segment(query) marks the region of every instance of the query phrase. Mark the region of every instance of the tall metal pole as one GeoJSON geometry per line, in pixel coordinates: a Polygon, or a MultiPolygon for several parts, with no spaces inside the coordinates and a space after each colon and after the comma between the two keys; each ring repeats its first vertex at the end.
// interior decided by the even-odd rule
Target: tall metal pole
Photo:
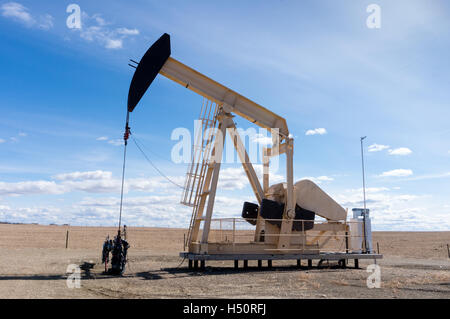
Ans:
{"type": "Polygon", "coordinates": [[[363,189],[364,207],[364,213],[366,210],[366,201],[365,184],[365,174],[364,159],[363,142],[363,140],[367,137],[365,136],[363,137],[361,137],[361,151],[362,165],[362,169],[363,185],[363,189]]]}
{"type": "Polygon", "coordinates": [[[365,169],[364,160],[363,141],[366,137],[365,135],[363,138],[362,136],[360,140],[361,144],[361,149],[362,167],[363,187],[363,198],[364,202],[363,219],[364,242],[364,249],[367,254],[367,248],[366,229],[366,211],[367,213],[366,206],[366,200],[365,181],[365,169]]]}

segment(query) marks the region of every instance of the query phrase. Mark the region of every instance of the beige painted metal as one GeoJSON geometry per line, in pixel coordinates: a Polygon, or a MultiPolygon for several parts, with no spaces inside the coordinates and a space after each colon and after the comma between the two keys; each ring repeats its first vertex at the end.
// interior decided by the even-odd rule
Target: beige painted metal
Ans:
{"type": "MultiPolygon", "coordinates": [[[[214,150],[215,150],[211,165],[214,167],[211,180],[208,198],[208,202],[206,210],[206,214],[203,227],[202,237],[201,244],[207,246],[210,226],[214,205],[216,191],[221,163],[222,156],[223,152],[223,148],[225,140],[226,129],[231,125],[232,119],[230,115],[221,113],[223,114],[219,114],[219,130],[221,133],[221,135],[217,135],[215,141],[214,150]]],[[[207,252],[207,247],[205,247],[205,252],[207,252]]]]}
{"type": "Polygon", "coordinates": [[[288,138],[287,142],[286,155],[286,177],[287,185],[286,200],[285,211],[283,216],[277,248],[280,249],[288,249],[290,244],[290,240],[288,236],[292,231],[293,218],[295,218],[295,201],[293,189],[294,189],[293,180],[293,139],[288,138]]]}
{"type": "Polygon", "coordinates": [[[320,188],[316,184],[309,180],[301,180],[295,184],[295,188],[296,198],[297,204],[301,207],[308,210],[313,211],[318,215],[328,220],[335,221],[345,221],[347,216],[347,211],[335,201],[320,188]]]}
{"type": "Polygon", "coordinates": [[[217,125],[217,115],[220,107],[215,103],[206,99],[203,99],[199,120],[201,124],[201,129],[196,132],[192,153],[191,164],[187,170],[185,183],[181,199],[181,204],[194,208],[202,185],[206,170],[206,165],[210,158],[211,152],[212,141],[214,137],[214,130],[217,125]]]}
{"type": "Polygon", "coordinates": [[[206,76],[176,60],[170,57],[166,62],[160,72],[164,76],[199,94],[224,106],[227,112],[232,112],[247,119],[251,122],[259,126],[267,129],[278,128],[281,135],[286,138],[290,135],[285,119],[243,96],[206,76]]]}
{"type": "Polygon", "coordinates": [[[280,144],[278,148],[268,148],[266,149],[267,155],[270,159],[270,157],[278,156],[284,153],[286,153],[287,147],[287,143],[280,144]]]}
{"type": "MultiPolygon", "coordinates": [[[[208,255],[219,254],[279,254],[292,253],[315,254],[319,253],[319,246],[316,244],[307,245],[309,244],[293,245],[289,248],[279,250],[275,244],[260,243],[252,242],[250,243],[208,243],[208,255]]],[[[198,243],[192,243],[190,253],[201,254],[203,249],[202,245],[198,243]]]]}
{"type": "Polygon", "coordinates": [[[196,221],[197,216],[202,215],[207,195],[203,191],[204,186],[209,184],[211,179],[212,171],[209,164],[210,158],[213,152],[212,148],[214,137],[214,133],[218,120],[217,116],[219,110],[219,106],[211,101],[204,99],[199,118],[202,124],[202,130],[198,132],[195,140],[196,142],[193,147],[192,162],[186,173],[186,180],[181,200],[182,204],[192,207],[192,212],[190,224],[185,244],[187,246],[191,243],[193,239],[197,240],[198,232],[200,226],[196,221]]]}
{"type": "Polygon", "coordinates": [[[306,244],[306,232],[292,232],[292,231],[281,236],[280,235],[281,231],[279,226],[273,225],[266,221],[264,226],[265,232],[264,237],[265,235],[265,243],[277,245],[276,246],[277,249],[284,249],[289,247],[292,245],[301,245],[306,244]],[[284,237],[288,244],[284,247],[279,248],[278,245],[280,237],[284,237]]]}
{"type": "MultiPolygon", "coordinates": [[[[201,174],[202,178],[198,187],[197,188],[196,196],[192,214],[190,227],[188,237],[188,245],[190,248],[190,244],[197,241],[200,228],[200,224],[203,217],[203,213],[206,202],[210,193],[210,189],[211,181],[213,173],[215,167],[214,163],[211,159],[215,158],[216,148],[216,144],[214,140],[214,147],[209,154],[209,148],[215,137],[215,132],[206,126],[207,132],[207,145],[202,152],[206,152],[203,157],[202,169],[201,174]]],[[[215,119],[221,123],[221,118],[217,113],[215,119]]]]}
{"type": "MultiPolygon", "coordinates": [[[[263,170],[263,191],[264,195],[263,198],[267,198],[267,196],[269,188],[269,182],[270,160],[270,156],[268,155],[269,149],[267,148],[263,148],[262,152],[263,170]]],[[[255,231],[254,240],[256,242],[260,242],[261,235],[262,229],[263,231],[264,222],[262,217],[258,212],[255,231]]]]}
{"type": "Polygon", "coordinates": [[[245,147],[237,131],[237,128],[233,122],[227,129],[228,132],[242,164],[251,186],[259,204],[261,204],[261,202],[264,197],[264,193],[255,171],[251,163],[248,155],[245,149],[245,147]]]}
{"type": "Polygon", "coordinates": [[[336,222],[328,222],[326,223],[314,224],[313,232],[314,231],[330,231],[335,232],[342,231],[342,232],[347,230],[348,226],[344,223],[336,222]]]}
{"type": "MultiPolygon", "coordinates": [[[[305,209],[313,211],[318,215],[331,221],[346,221],[347,210],[342,207],[313,182],[309,180],[301,180],[294,185],[294,192],[296,204],[305,209]]],[[[282,203],[286,203],[287,187],[286,183],[278,183],[269,187],[266,198],[282,203]]]]}

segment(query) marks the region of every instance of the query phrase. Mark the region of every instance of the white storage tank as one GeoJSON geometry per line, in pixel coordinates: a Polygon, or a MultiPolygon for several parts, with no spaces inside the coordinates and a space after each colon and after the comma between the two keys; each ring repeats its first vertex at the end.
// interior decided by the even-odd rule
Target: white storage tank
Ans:
{"type": "Polygon", "coordinates": [[[369,215],[369,209],[353,208],[353,218],[349,222],[350,234],[351,238],[350,243],[350,249],[352,252],[359,253],[365,252],[372,253],[373,251],[372,240],[371,225],[371,221],[369,215]],[[363,250],[365,245],[367,245],[367,251],[363,250]],[[365,226],[365,232],[364,229],[364,224],[365,226]]]}

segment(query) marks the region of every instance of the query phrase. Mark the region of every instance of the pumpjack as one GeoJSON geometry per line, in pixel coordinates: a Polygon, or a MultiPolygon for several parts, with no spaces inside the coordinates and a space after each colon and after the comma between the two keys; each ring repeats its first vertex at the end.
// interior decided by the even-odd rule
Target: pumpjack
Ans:
{"type": "Polygon", "coordinates": [[[311,180],[301,180],[295,183],[293,169],[294,140],[284,118],[173,58],[171,52],[170,35],[164,34],[151,46],[139,62],[132,66],[136,68],[129,90],[127,119],[158,74],[160,74],[203,97],[200,118],[202,129],[192,153],[192,163],[188,169],[182,195],[181,203],[192,208],[192,215],[185,244],[186,250],[179,255],[188,258],[190,267],[199,263],[204,266],[206,260],[234,260],[236,265],[238,260],[244,260],[244,266],[250,260],[266,260],[271,264],[272,260],[283,259],[306,260],[336,260],[345,263],[349,259],[354,259],[356,266],[359,259],[380,259],[382,255],[374,253],[368,240],[370,233],[370,221],[367,211],[354,210],[354,218],[347,222],[347,211],[311,180]],[[244,203],[241,218],[213,219],[215,201],[225,140],[227,133],[232,140],[256,199],[256,203],[244,203]],[[262,186],[234,122],[234,117],[240,117],[271,132],[272,146],[263,148],[262,161],[263,165],[262,186]],[[285,154],[286,182],[270,185],[269,167],[271,159],[285,154]],[[224,224],[229,225],[227,229],[222,228],[224,224]]]}

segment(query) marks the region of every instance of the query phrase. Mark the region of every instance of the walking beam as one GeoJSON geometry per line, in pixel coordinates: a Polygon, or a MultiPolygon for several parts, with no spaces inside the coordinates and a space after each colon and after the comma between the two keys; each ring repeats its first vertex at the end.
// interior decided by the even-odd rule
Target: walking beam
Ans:
{"type": "Polygon", "coordinates": [[[205,97],[218,103],[223,105],[226,112],[232,112],[242,117],[259,126],[267,129],[278,128],[281,135],[286,138],[290,135],[287,125],[286,120],[258,104],[230,89],[187,66],[173,58],[169,57],[160,71],[160,74],[205,97]]]}

